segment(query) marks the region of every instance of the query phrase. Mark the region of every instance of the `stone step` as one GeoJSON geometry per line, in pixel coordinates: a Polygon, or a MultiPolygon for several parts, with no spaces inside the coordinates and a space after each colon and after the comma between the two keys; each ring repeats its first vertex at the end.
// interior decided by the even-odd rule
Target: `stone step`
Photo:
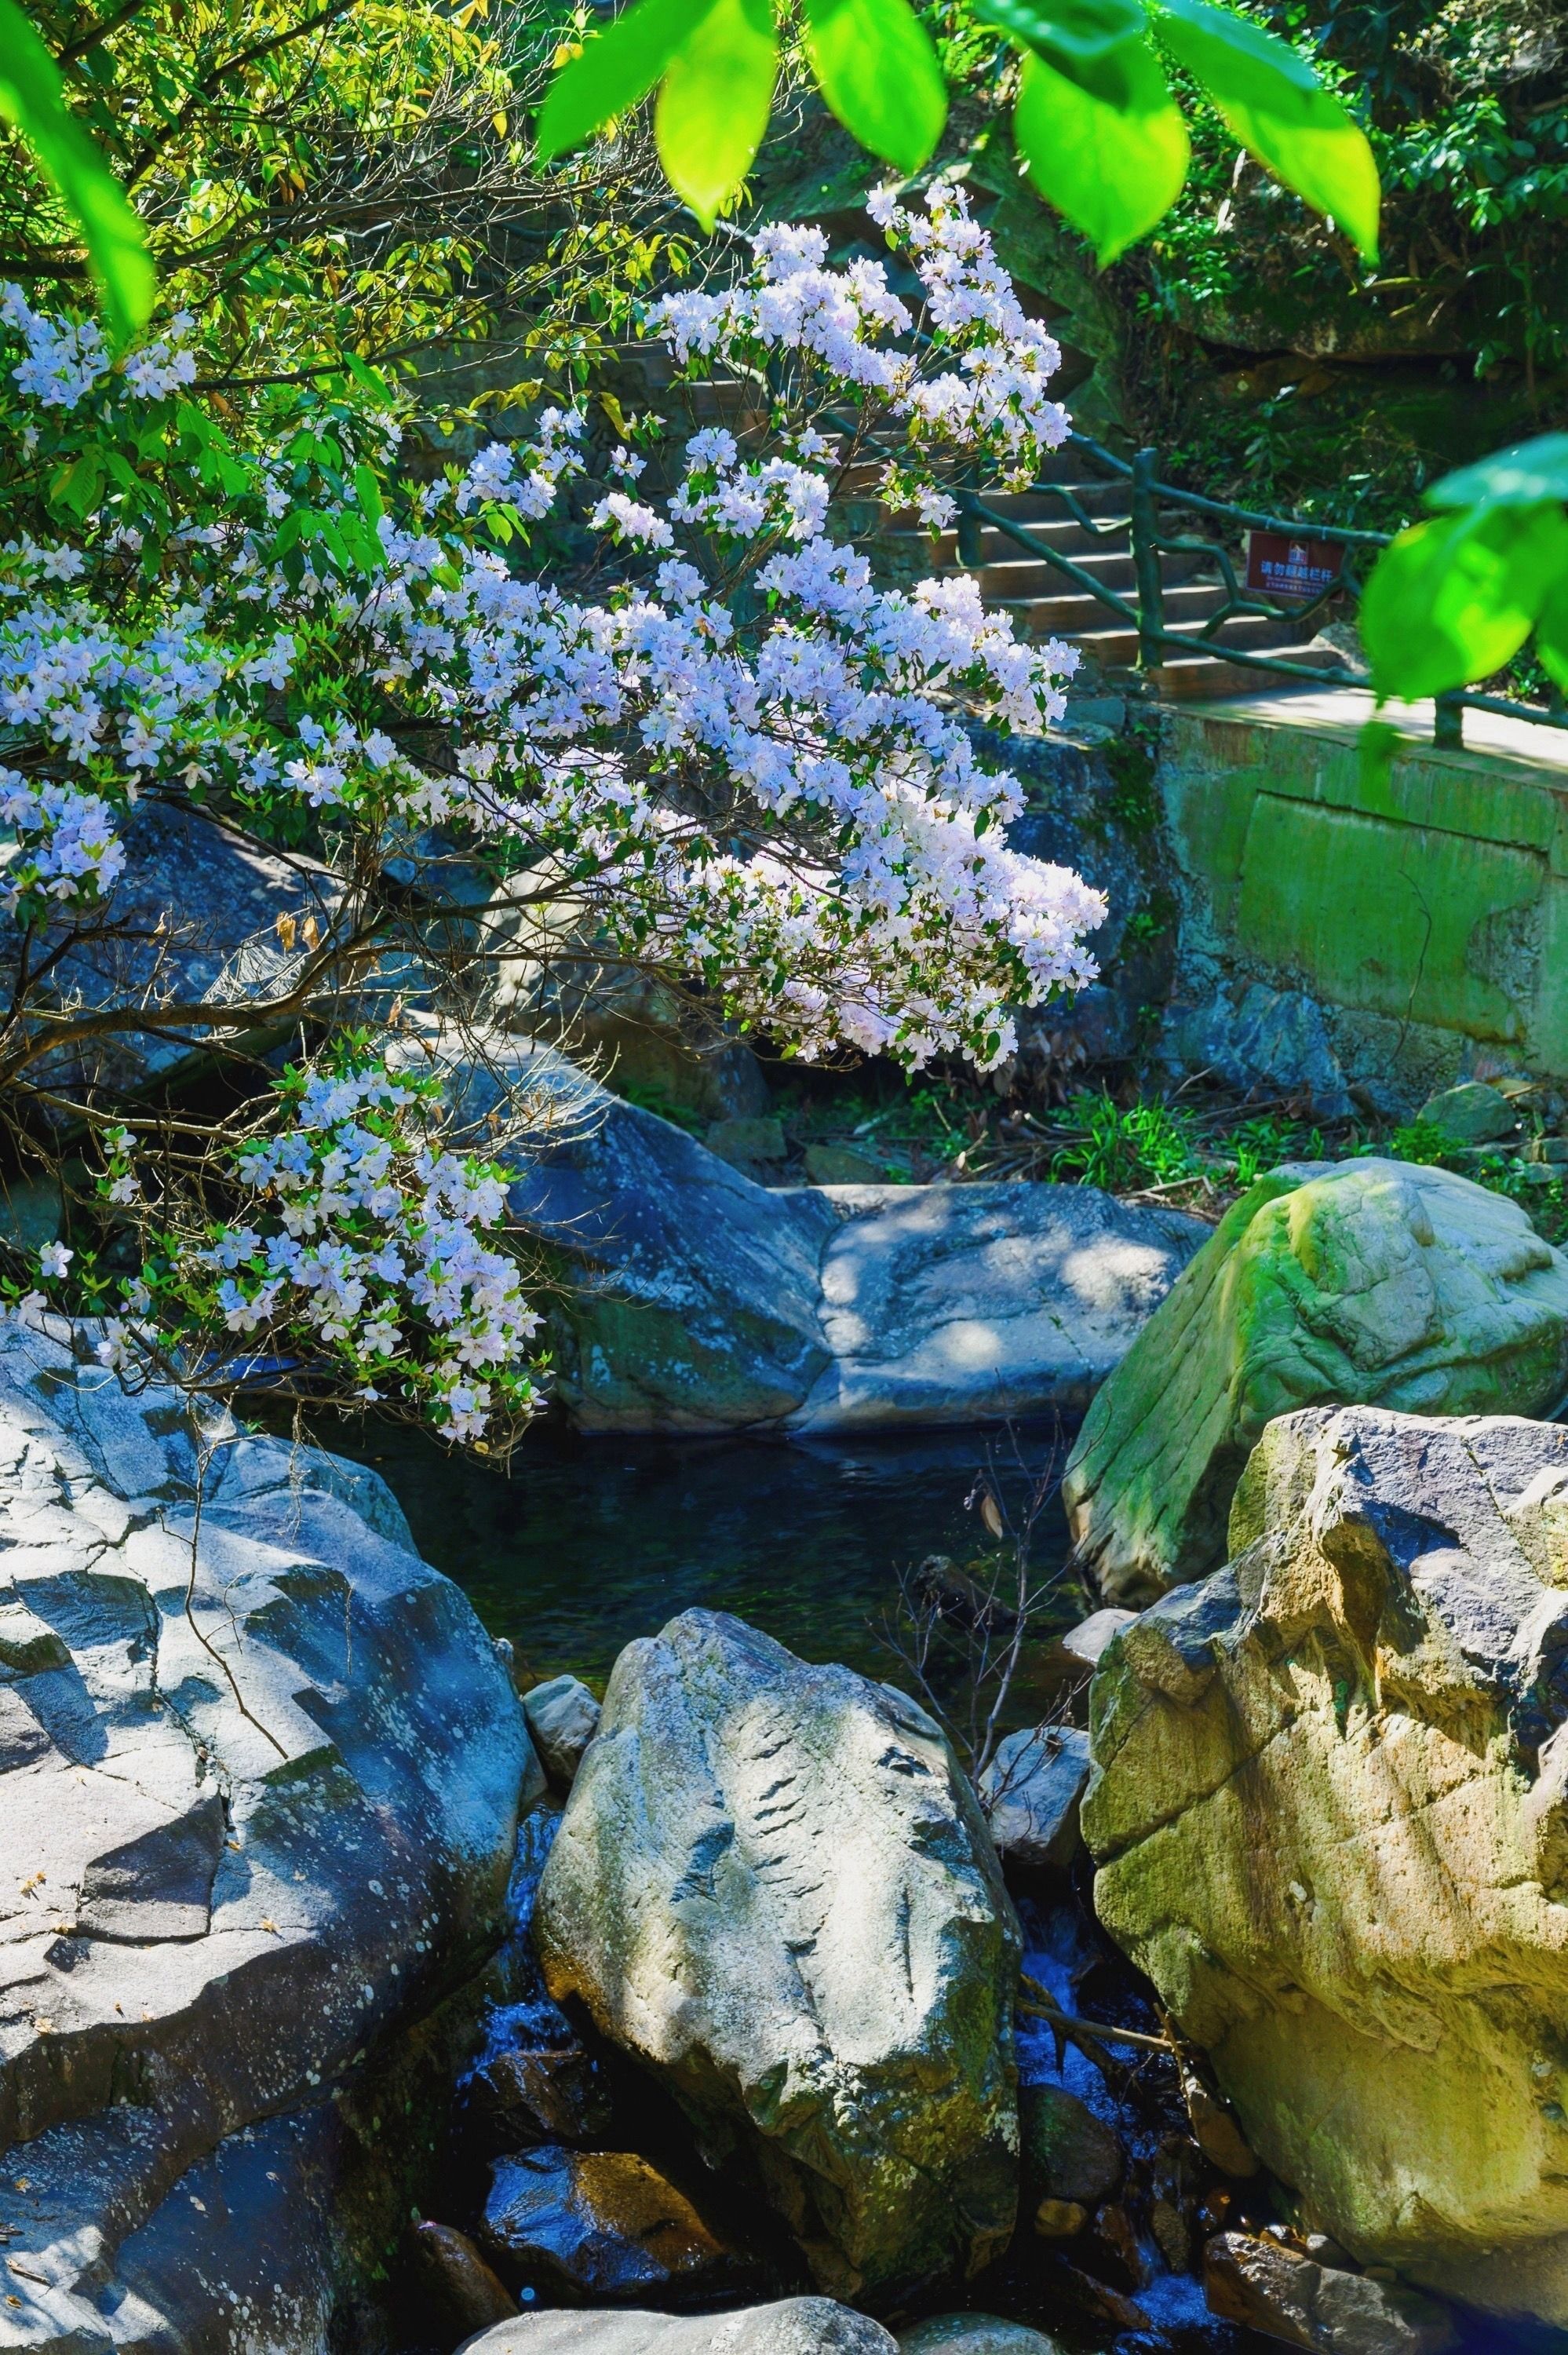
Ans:
{"type": "MultiPolygon", "coordinates": [[[[1014,603],[1037,598],[1075,597],[1082,594],[1069,578],[1043,559],[1014,558],[986,563],[975,574],[986,601],[1014,603]]],[[[1072,558],[1078,568],[1119,594],[1130,595],[1136,585],[1135,565],[1129,551],[1108,554],[1090,551],[1072,558]]]]}
{"type": "MultiPolygon", "coordinates": [[[[1015,629],[1020,636],[1069,635],[1081,644],[1106,634],[1121,634],[1127,628],[1113,613],[1089,593],[1075,591],[1064,583],[1062,594],[1033,596],[1015,601],[999,597],[991,601],[1013,615],[1015,629]]],[[[1218,585],[1196,584],[1171,586],[1165,594],[1165,626],[1174,629],[1196,625],[1220,610],[1225,600],[1218,585]]],[[[1255,631],[1259,625],[1256,618],[1246,616],[1224,624],[1228,633],[1255,631]]],[[[1245,634],[1232,639],[1234,643],[1249,644],[1254,640],[1245,634]]],[[[1277,624],[1266,623],[1266,629],[1277,629],[1277,624]]],[[[1261,643],[1274,643],[1266,635],[1261,643]]]]}
{"type": "MultiPolygon", "coordinates": [[[[1288,678],[1227,661],[1222,655],[1201,657],[1178,656],[1160,666],[1150,677],[1158,692],[1167,699],[1181,700],[1286,689],[1291,683],[1288,678]]],[[[1330,647],[1309,644],[1303,645],[1282,645],[1277,650],[1294,665],[1328,674],[1346,671],[1344,659],[1330,647]]]]}
{"type": "MultiPolygon", "coordinates": [[[[1021,637],[1066,636],[1102,668],[1134,665],[1139,646],[1137,630],[1106,616],[1106,624],[1080,627],[1044,617],[1060,601],[1029,601],[1013,610],[1015,629],[1021,637]]],[[[1255,652],[1276,647],[1296,659],[1287,627],[1263,617],[1241,615],[1224,623],[1211,641],[1200,638],[1201,619],[1167,611],[1167,627],[1193,641],[1192,656],[1173,656],[1166,667],[1188,660],[1200,663],[1222,654],[1226,644],[1255,652]]],[[[1083,602],[1096,616],[1105,617],[1105,609],[1088,599],[1083,602]]],[[[1208,691],[1224,692],[1217,685],[1208,691]]]]}
{"type": "MultiPolygon", "coordinates": [[[[1028,526],[1033,539],[1082,563],[1088,559],[1126,560],[1131,543],[1126,518],[1107,517],[1103,528],[1087,528],[1072,518],[1028,526]]],[[[906,542],[912,559],[918,543],[918,562],[934,570],[959,569],[956,532],[951,530],[936,534],[900,527],[886,533],[886,540],[901,547],[906,542]]],[[[980,542],[982,562],[989,565],[1008,561],[1036,561],[1021,542],[996,527],[982,527],[980,542]]]]}
{"type": "MultiPolygon", "coordinates": [[[[1030,526],[1074,521],[1062,496],[1043,485],[1026,492],[982,492],[985,505],[1012,519],[1030,526]]],[[[1060,484],[1059,491],[1069,492],[1085,512],[1096,517],[1130,517],[1130,490],[1126,483],[1087,478],[1060,484]]]]}

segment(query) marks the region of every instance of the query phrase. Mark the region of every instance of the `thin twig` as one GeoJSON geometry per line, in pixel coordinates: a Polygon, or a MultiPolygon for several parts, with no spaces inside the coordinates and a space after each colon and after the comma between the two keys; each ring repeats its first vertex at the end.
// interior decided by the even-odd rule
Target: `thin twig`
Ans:
{"type": "Polygon", "coordinates": [[[1021,1982],[1037,2000],[1017,1999],[1016,2009],[1026,2016],[1044,2019],[1065,2031],[1080,2034],[1097,2041],[1122,2044],[1174,2058],[1177,2049],[1171,2039],[1086,2020],[1066,2012],[1040,1983],[1025,1973],[1021,1975],[1021,1982]]]}

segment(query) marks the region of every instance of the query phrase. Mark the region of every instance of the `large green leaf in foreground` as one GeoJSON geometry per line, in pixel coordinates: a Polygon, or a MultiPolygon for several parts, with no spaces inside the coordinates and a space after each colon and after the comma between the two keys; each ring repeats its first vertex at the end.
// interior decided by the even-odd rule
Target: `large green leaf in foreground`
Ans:
{"type": "Polygon", "coordinates": [[[1557,506],[1477,507],[1435,517],[1401,533],[1383,554],[1361,599],[1360,620],[1376,695],[1413,699],[1458,687],[1501,669],[1522,647],[1568,569],[1568,522],[1557,506]]]}
{"type": "Polygon", "coordinates": [[[766,130],[779,67],[770,0],[713,0],[694,30],[669,61],[655,113],[655,135],[661,160],[671,185],[710,231],[722,207],[746,178],[766,130]]]}
{"type": "Polygon", "coordinates": [[[96,146],[68,109],[60,71],[28,19],[12,0],[0,0],[0,113],[18,130],[79,229],[115,341],[124,346],[145,326],[152,310],[156,280],[142,224],[96,146]]]}
{"type": "Polygon", "coordinates": [[[935,151],[947,118],[947,93],[935,46],[907,0],[805,0],[805,43],[808,59],[830,109],[863,148],[907,175],[917,171],[935,151]]]}
{"type": "Polygon", "coordinates": [[[1376,261],[1381,187],[1376,165],[1365,134],[1298,52],[1257,24],[1209,0],[1156,0],[1154,17],[1158,38],[1194,78],[1240,143],[1280,181],[1344,229],[1365,259],[1376,261]]]}
{"type": "Polygon", "coordinates": [[[1016,141],[1034,188],[1089,240],[1104,266],[1152,229],[1180,193],[1189,161],[1189,136],[1150,43],[1141,39],[1127,46],[1114,62],[1126,77],[1126,102],[1110,104],[1084,80],[1062,73],[1041,55],[1031,53],[1023,59],[1013,125],[1016,141]]]}

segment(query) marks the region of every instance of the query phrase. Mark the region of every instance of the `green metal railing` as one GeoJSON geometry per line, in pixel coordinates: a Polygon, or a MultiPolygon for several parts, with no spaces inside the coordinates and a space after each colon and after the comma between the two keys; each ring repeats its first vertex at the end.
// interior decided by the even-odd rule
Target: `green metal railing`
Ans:
{"type": "MultiPolygon", "coordinates": [[[[957,536],[959,562],[974,570],[984,562],[983,532],[988,525],[1033,557],[1042,559],[1137,632],[1139,668],[1156,673],[1169,651],[1211,653],[1223,661],[1275,678],[1322,687],[1337,675],[1290,659],[1288,652],[1258,651],[1224,644],[1219,635],[1227,622],[1245,615],[1264,616],[1298,628],[1342,599],[1359,599],[1361,584],[1357,558],[1388,545],[1386,534],[1268,515],[1183,490],[1160,480],[1158,451],[1144,448],[1126,462],[1086,435],[1073,432],[1065,445],[1088,459],[1107,478],[1128,484],[1135,595],[1125,597],[1021,520],[995,507],[979,489],[959,490],[957,536]],[[1339,576],[1311,600],[1284,603],[1246,590],[1225,538],[1168,527],[1165,511],[1212,520],[1234,542],[1248,529],[1332,541],[1345,550],[1339,576]],[[1219,571],[1224,594],[1199,628],[1178,631],[1167,626],[1162,559],[1168,555],[1194,558],[1219,571]]],[[[1461,747],[1466,709],[1512,717],[1568,730],[1568,711],[1465,689],[1436,697],[1434,738],[1438,746],[1461,747]]],[[[1060,502],[1065,514],[1093,538],[1120,539],[1128,530],[1128,517],[1097,522],[1076,494],[1085,485],[1041,480],[1032,491],[1060,502]]]]}

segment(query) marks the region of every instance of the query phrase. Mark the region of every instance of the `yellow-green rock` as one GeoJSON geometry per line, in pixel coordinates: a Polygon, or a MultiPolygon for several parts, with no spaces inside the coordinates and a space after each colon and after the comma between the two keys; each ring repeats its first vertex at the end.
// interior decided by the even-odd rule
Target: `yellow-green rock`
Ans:
{"type": "Polygon", "coordinates": [[[1234,1500],[1228,1567],[1164,1597],[1112,1640],[1091,1688],[1092,1778],[1081,1809],[1101,1922],[1154,1982],[1184,2034],[1204,2048],[1253,2147],[1271,2171],[1299,2190],[1307,2218],[1354,2254],[1479,2307],[1568,2325],[1568,1429],[1511,1418],[1420,1419],[1358,1407],[1303,1412],[1269,1425],[1234,1500]]]}
{"type": "Polygon", "coordinates": [[[1233,1208],[1172,1287],[1093,1402],[1070,1457],[1063,1491],[1080,1560],[1109,1600],[1139,1602],[1215,1568],[1224,1558],[1226,1517],[1245,1459],[1272,1417],[1313,1404],[1369,1402],[1412,1413],[1548,1413],[1568,1391],[1568,1260],[1543,1241],[1514,1202],[1445,1170],[1371,1157],[1340,1164],[1293,1165],[1270,1175],[1233,1208]]]}

